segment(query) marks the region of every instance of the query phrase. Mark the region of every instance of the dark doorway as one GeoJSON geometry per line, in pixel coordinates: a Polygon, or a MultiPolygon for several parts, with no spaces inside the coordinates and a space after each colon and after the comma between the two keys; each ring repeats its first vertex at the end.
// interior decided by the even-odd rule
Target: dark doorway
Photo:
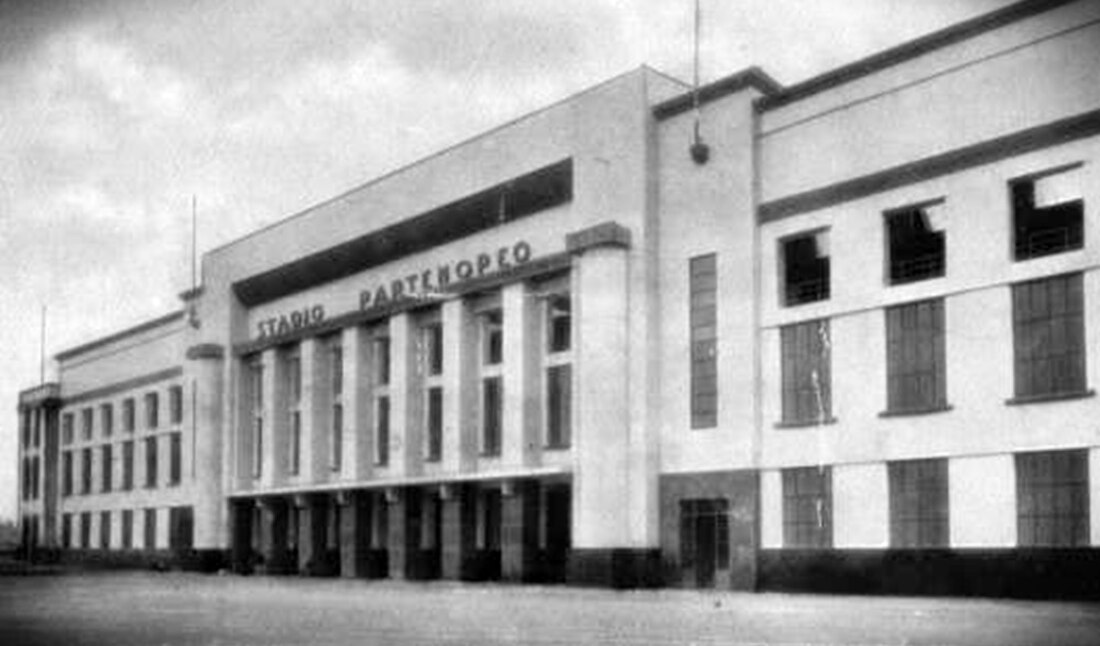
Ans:
{"type": "Polygon", "coordinates": [[[680,535],[682,576],[686,584],[700,588],[729,587],[730,552],[729,545],[729,519],[730,505],[727,498],[682,500],[680,504],[680,516],[681,522],[680,535]]]}
{"type": "Polygon", "coordinates": [[[545,490],[545,524],[544,529],[545,543],[543,579],[553,582],[565,581],[566,560],[571,544],[571,490],[568,484],[548,485],[545,490]]]}

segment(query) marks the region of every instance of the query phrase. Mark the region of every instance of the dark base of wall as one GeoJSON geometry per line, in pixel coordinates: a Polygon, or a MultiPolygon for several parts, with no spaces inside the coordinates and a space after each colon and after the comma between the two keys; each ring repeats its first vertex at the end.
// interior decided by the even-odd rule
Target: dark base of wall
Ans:
{"type": "Polygon", "coordinates": [[[64,565],[92,569],[132,569],[177,570],[200,572],[215,572],[227,567],[229,563],[229,555],[227,551],[214,549],[166,550],[117,550],[70,549],[57,551],[50,560],[64,565]]]}
{"type": "Polygon", "coordinates": [[[1042,599],[1100,599],[1100,548],[1049,549],[961,550],[762,550],[759,554],[758,589],[763,590],[871,594],[976,596],[1042,599]]]}
{"type": "Polygon", "coordinates": [[[340,554],[339,550],[326,550],[318,556],[307,562],[300,573],[306,576],[323,577],[331,577],[338,576],[340,572],[340,554]]]}
{"type": "Polygon", "coordinates": [[[490,581],[499,580],[501,576],[501,552],[497,550],[477,550],[462,560],[460,578],[465,581],[490,581]]]}
{"type": "Polygon", "coordinates": [[[406,553],[405,576],[407,580],[431,580],[440,578],[441,568],[441,554],[439,550],[412,550],[406,553]]]}
{"type": "Polygon", "coordinates": [[[611,549],[572,549],[567,557],[566,580],[569,584],[618,588],[653,588],[662,586],[660,549],[643,549],[613,548],[611,549]]]}

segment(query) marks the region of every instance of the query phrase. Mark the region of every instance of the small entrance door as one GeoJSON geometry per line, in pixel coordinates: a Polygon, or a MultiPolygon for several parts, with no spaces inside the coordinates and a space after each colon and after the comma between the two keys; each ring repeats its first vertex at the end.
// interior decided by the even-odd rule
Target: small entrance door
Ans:
{"type": "Polygon", "coordinates": [[[729,500],[724,499],[694,499],[681,501],[681,529],[680,534],[682,574],[684,582],[689,586],[710,588],[717,587],[728,587],[730,558],[729,541],[729,500]]]}
{"type": "Polygon", "coordinates": [[[545,557],[546,571],[543,578],[548,581],[564,581],[567,555],[571,544],[571,491],[568,484],[547,486],[545,493],[545,525],[544,529],[545,543],[545,557]]]}

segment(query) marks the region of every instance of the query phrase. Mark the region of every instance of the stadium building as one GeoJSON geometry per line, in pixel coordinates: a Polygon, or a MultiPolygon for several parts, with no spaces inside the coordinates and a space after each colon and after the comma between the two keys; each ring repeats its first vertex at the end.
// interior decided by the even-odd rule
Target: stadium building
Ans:
{"type": "Polygon", "coordinates": [[[21,393],[21,518],[25,543],[63,559],[373,578],[551,581],[601,585],[1096,596],[1100,589],[1100,271],[1100,226],[1086,224],[1100,202],[1100,2],[1028,1],[953,26],[786,88],[753,67],[697,89],[646,68],[630,72],[349,191],[202,256],[201,285],[183,294],[180,311],[56,355],[58,380],[21,393]]]}

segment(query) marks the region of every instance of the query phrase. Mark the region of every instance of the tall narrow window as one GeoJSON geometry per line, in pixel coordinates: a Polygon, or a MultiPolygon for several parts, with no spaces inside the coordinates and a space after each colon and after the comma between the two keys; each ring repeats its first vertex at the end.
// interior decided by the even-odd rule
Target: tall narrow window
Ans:
{"type": "Polygon", "coordinates": [[[339,471],[342,466],[343,428],[343,376],[344,364],[342,347],[338,338],[329,341],[329,375],[331,399],[331,436],[329,446],[329,466],[332,471],[339,471]]]}
{"type": "Polygon", "coordinates": [[[171,425],[177,426],[181,424],[183,420],[183,390],[181,386],[176,385],[169,388],[170,420],[171,425]]]}
{"type": "Polygon", "coordinates": [[[170,463],[169,484],[173,486],[180,484],[182,472],[182,433],[178,432],[174,432],[170,434],[170,463]]]}
{"type": "Polygon", "coordinates": [[[149,508],[144,510],[144,549],[149,550],[156,549],[157,545],[156,538],[157,531],[156,524],[156,509],[149,508]]]}
{"type": "Polygon", "coordinates": [[[443,389],[439,387],[433,387],[428,390],[427,397],[427,446],[426,459],[430,461],[437,461],[441,459],[442,453],[443,419],[443,389]]]}
{"type": "Polygon", "coordinates": [[[421,332],[421,338],[423,350],[423,355],[427,375],[438,375],[442,373],[443,369],[443,329],[441,324],[437,323],[432,323],[422,327],[421,332]]]}
{"type": "Polygon", "coordinates": [[[547,308],[548,328],[547,332],[548,352],[553,353],[568,351],[571,347],[571,329],[572,323],[570,294],[562,293],[551,294],[547,299],[547,308]]]}
{"type": "Polygon", "coordinates": [[[943,299],[938,299],[890,307],[886,311],[888,394],[888,411],[893,412],[910,412],[941,409],[946,406],[946,391],[943,299]]]}
{"type": "Polygon", "coordinates": [[[1069,274],[1016,284],[1013,288],[1015,387],[1017,398],[1034,398],[1082,393],[1087,390],[1083,290],[1081,274],[1069,274]]]}
{"type": "Polygon", "coordinates": [[[111,516],[109,511],[102,511],[100,514],[100,548],[106,550],[110,548],[111,544],[111,516]]]}
{"type": "Polygon", "coordinates": [[[121,545],[123,549],[133,549],[133,529],[134,519],[132,510],[127,509],[122,511],[121,520],[121,545]]]}
{"type": "Polygon", "coordinates": [[[790,306],[825,300],[830,297],[830,272],[829,235],[828,231],[819,231],[814,233],[798,235],[782,241],[782,251],[784,278],[784,304],[790,306]]]}
{"type": "Polygon", "coordinates": [[[135,429],[135,401],[131,398],[123,400],[123,423],[124,431],[128,433],[133,433],[135,429]]]}
{"type": "Polygon", "coordinates": [[[89,549],[91,546],[91,527],[92,521],[91,512],[82,512],[80,515],[80,547],[84,549],[89,549]]]}
{"type": "Polygon", "coordinates": [[[84,441],[92,439],[93,435],[94,412],[92,408],[88,407],[81,410],[82,424],[82,433],[84,441]]]}
{"type": "Polygon", "coordinates": [[[263,458],[264,424],[264,403],[263,366],[259,357],[255,357],[246,363],[249,399],[249,431],[251,435],[251,474],[253,478],[260,478],[262,474],[263,458]]]}
{"type": "Polygon", "coordinates": [[[145,488],[153,488],[157,486],[157,470],[158,466],[157,443],[158,437],[149,437],[144,440],[146,461],[145,484],[145,488]]]}
{"type": "Polygon", "coordinates": [[[65,413],[62,418],[62,444],[67,445],[72,444],[74,440],[74,415],[71,413],[65,413]]]}
{"type": "Polygon", "coordinates": [[[708,254],[690,259],[690,304],[691,418],[692,428],[708,428],[717,425],[717,293],[716,254],[708,254]]]}
{"type": "Polygon", "coordinates": [[[945,272],[945,206],[942,200],[887,212],[885,216],[888,233],[889,273],[890,284],[903,284],[943,276],[945,272]]]}
{"type": "Polygon", "coordinates": [[[91,448],[84,448],[81,454],[82,458],[81,469],[81,494],[86,495],[90,494],[92,490],[92,469],[93,457],[91,448]]]}
{"type": "Polygon", "coordinates": [[[31,444],[32,426],[32,414],[30,410],[23,413],[22,422],[22,444],[23,448],[29,448],[31,444]]]}
{"type": "Polygon", "coordinates": [[[390,428],[390,401],[388,396],[383,396],[377,398],[376,421],[375,456],[375,461],[378,466],[388,466],[389,458],[390,428]]]}
{"type": "Polygon", "coordinates": [[[145,395],[146,428],[151,430],[157,428],[159,424],[159,400],[158,393],[154,392],[150,392],[145,395]]]}
{"type": "Polygon", "coordinates": [[[104,437],[110,437],[113,433],[113,423],[114,417],[112,404],[108,403],[101,405],[101,419],[102,433],[104,437]]]}
{"type": "Polygon", "coordinates": [[[482,454],[486,456],[498,456],[501,450],[502,428],[502,409],[503,401],[502,384],[500,376],[483,379],[482,418],[482,454]]]}
{"type": "Polygon", "coordinates": [[[501,363],[503,358],[503,322],[501,310],[495,309],[482,314],[482,348],[483,364],[488,365],[496,365],[501,363]]]}
{"type": "Polygon", "coordinates": [[[113,487],[113,448],[111,444],[106,444],[101,447],[101,458],[102,462],[101,479],[101,486],[102,492],[107,493],[111,492],[113,487]]]}
{"type": "Polygon", "coordinates": [[[134,485],[134,443],[131,439],[122,444],[123,452],[122,490],[127,491],[133,490],[134,485]]]}
{"type": "Polygon", "coordinates": [[[1018,544],[1022,547],[1076,547],[1089,545],[1089,482],[1087,449],[1017,454],[1015,461],[1016,471],[1018,544]]]}
{"type": "Polygon", "coordinates": [[[1084,243],[1084,205],[1080,184],[1080,172],[1078,166],[1014,181],[1010,185],[1013,210],[1014,236],[1014,258],[1018,261],[1082,248],[1084,243]]]}
{"type": "Polygon", "coordinates": [[[547,442],[548,448],[569,448],[571,441],[572,379],[570,363],[550,366],[547,370],[547,442]]]}
{"type": "Polygon", "coordinates": [[[285,361],[285,383],[288,412],[288,422],[289,442],[287,471],[292,475],[297,475],[300,469],[301,449],[301,413],[300,409],[301,401],[301,357],[295,349],[288,354],[285,361]]]}
{"type": "Polygon", "coordinates": [[[390,380],[390,338],[385,336],[381,336],[374,339],[374,361],[376,368],[376,381],[377,385],[388,385],[390,380]]]}
{"type": "Polygon", "coordinates": [[[787,469],[782,470],[783,503],[783,524],[784,546],[790,548],[825,548],[832,547],[832,517],[831,466],[787,469]]]}
{"type": "Polygon", "coordinates": [[[832,419],[831,390],[830,328],[828,320],[822,319],[781,327],[781,355],[783,424],[795,424],[826,423],[832,419]]]}
{"type": "Polygon", "coordinates": [[[890,545],[895,548],[936,548],[947,547],[949,542],[948,471],[946,458],[893,462],[888,463],[890,507],[890,545]]]}
{"type": "Polygon", "coordinates": [[[64,513],[62,516],[62,547],[68,549],[73,547],[72,537],[72,531],[73,517],[72,513],[64,513]]]}
{"type": "Polygon", "coordinates": [[[72,451],[64,451],[62,454],[62,495],[67,497],[72,495],[73,491],[73,455],[72,451]]]}

